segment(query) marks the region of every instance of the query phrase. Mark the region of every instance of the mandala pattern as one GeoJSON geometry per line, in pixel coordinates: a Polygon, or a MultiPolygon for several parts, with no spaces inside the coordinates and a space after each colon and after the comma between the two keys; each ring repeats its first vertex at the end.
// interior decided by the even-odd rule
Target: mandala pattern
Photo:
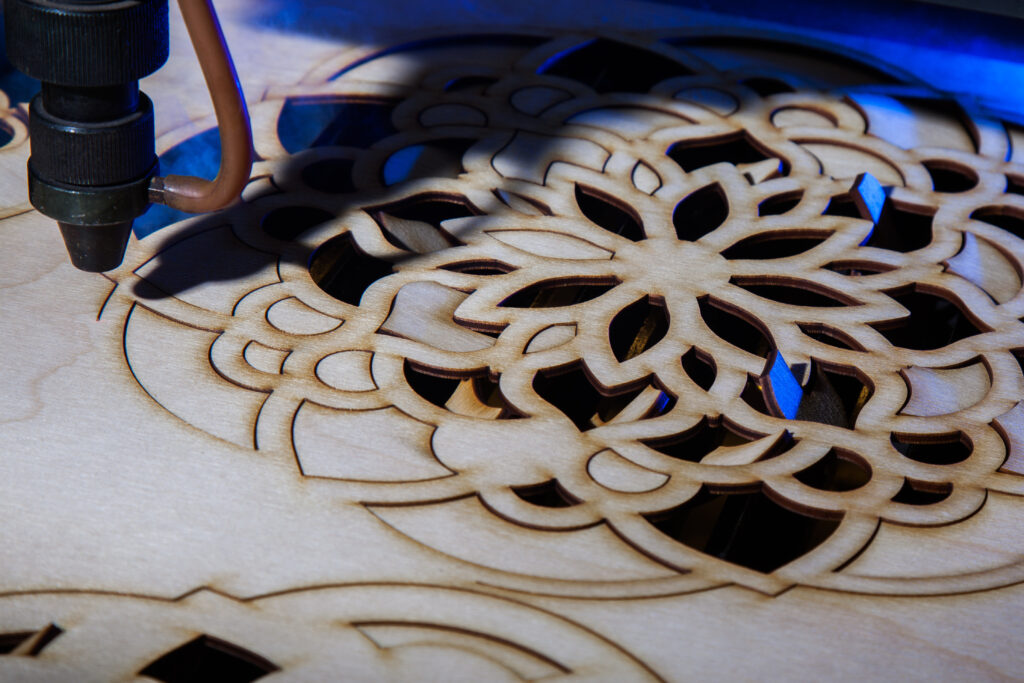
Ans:
{"type": "MultiPolygon", "coordinates": [[[[374,56],[326,65],[299,87],[273,94],[254,110],[263,161],[242,205],[214,218],[197,218],[134,245],[114,291],[131,305],[124,330],[127,361],[146,392],[188,423],[241,446],[294,457],[304,476],[333,479],[374,511],[461,501],[504,524],[572,534],[601,530],[666,570],[645,582],[625,574],[592,590],[594,595],[642,594],[734,583],[774,594],[796,583],[848,590],[912,593],[949,590],[943,578],[864,577],[841,572],[886,524],[938,527],[968,519],[994,498],[1017,502],[1024,491],[1021,349],[1024,345],[1024,167],[1010,163],[1006,130],[990,120],[932,116],[922,104],[937,96],[917,86],[832,90],[801,76],[718,70],[683,48],[608,40],[509,38],[501,47],[522,53],[510,69],[458,58],[395,85],[372,80],[374,56]],[[949,144],[931,148],[886,132],[885,103],[898,103],[949,144]],[[176,380],[225,397],[223,414],[200,414],[159,388],[176,380]],[[169,379],[160,368],[169,357],[184,375],[169,379]],[[154,335],[177,335],[166,347],[152,349],[154,335]],[[242,256],[221,263],[224,248],[242,256]],[[359,121],[358,134],[338,124],[359,121]]],[[[967,582],[975,589],[1024,580],[1024,564],[1016,561],[979,572],[967,582]]]]}
{"type": "Polygon", "coordinates": [[[621,648],[573,622],[520,603],[475,592],[424,585],[353,585],[308,588],[243,600],[202,588],[178,599],[81,592],[41,593],[0,597],[0,675],[6,680],[132,680],[138,677],[157,681],[206,680],[254,681],[335,679],[340,676],[360,680],[412,680],[426,670],[447,680],[663,680],[621,648]],[[476,609],[490,617],[467,624],[466,614],[476,609]]]}

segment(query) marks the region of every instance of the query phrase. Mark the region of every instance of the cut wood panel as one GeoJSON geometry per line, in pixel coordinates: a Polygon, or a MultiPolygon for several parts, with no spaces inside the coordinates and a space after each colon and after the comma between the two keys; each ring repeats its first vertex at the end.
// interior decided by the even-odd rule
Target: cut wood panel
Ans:
{"type": "MultiPolygon", "coordinates": [[[[0,677],[54,679],[174,678],[187,661],[245,680],[433,677],[466,680],[683,680],[697,676],[847,676],[869,663],[875,676],[1013,676],[1020,672],[1024,512],[1024,295],[1024,168],[997,151],[991,121],[890,67],[768,39],[744,43],[709,31],[698,37],[424,34],[387,46],[335,49],[301,78],[293,76],[302,54],[286,52],[250,105],[260,160],[241,202],[221,213],[187,220],[153,209],[121,268],[98,277],[65,265],[55,229],[14,194],[0,196],[5,374],[0,409],[0,677]],[[925,661],[903,655],[916,646],[934,655],[925,661]]],[[[185,121],[158,141],[165,158],[198,160],[210,141],[210,120],[192,103],[185,121]]],[[[25,131],[0,150],[0,173],[23,173],[25,131]]]]}

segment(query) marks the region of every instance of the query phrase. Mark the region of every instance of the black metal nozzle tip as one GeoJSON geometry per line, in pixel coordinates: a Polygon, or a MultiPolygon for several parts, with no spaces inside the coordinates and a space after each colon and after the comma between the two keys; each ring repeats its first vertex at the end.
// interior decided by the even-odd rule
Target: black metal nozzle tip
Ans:
{"type": "Polygon", "coordinates": [[[59,227],[72,263],[78,269],[89,272],[103,272],[115,269],[121,264],[131,232],[133,221],[128,221],[103,225],[82,225],[58,222],[59,227]]]}

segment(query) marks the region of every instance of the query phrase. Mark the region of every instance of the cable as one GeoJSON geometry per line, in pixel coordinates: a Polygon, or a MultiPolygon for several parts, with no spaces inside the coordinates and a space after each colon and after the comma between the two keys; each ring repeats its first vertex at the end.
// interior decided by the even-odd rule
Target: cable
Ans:
{"type": "Polygon", "coordinates": [[[246,105],[232,60],[211,0],[179,0],[179,5],[213,102],[221,143],[221,164],[215,179],[211,181],[200,177],[172,175],[152,178],[149,190],[150,201],[191,213],[199,213],[219,210],[234,201],[248,182],[253,162],[253,147],[251,125],[246,105]]]}

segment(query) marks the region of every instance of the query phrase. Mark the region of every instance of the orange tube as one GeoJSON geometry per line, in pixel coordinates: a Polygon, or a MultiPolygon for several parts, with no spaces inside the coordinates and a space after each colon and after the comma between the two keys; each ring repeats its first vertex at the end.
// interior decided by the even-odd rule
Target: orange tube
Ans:
{"type": "Polygon", "coordinates": [[[236,72],[211,0],[179,0],[179,5],[213,102],[221,143],[221,165],[216,177],[212,181],[197,177],[172,175],[152,178],[150,189],[150,201],[191,213],[209,212],[225,207],[238,197],[249,179],[253,161],[253,147],[251,125],[244,97],[241,91],[236,72]]]}

